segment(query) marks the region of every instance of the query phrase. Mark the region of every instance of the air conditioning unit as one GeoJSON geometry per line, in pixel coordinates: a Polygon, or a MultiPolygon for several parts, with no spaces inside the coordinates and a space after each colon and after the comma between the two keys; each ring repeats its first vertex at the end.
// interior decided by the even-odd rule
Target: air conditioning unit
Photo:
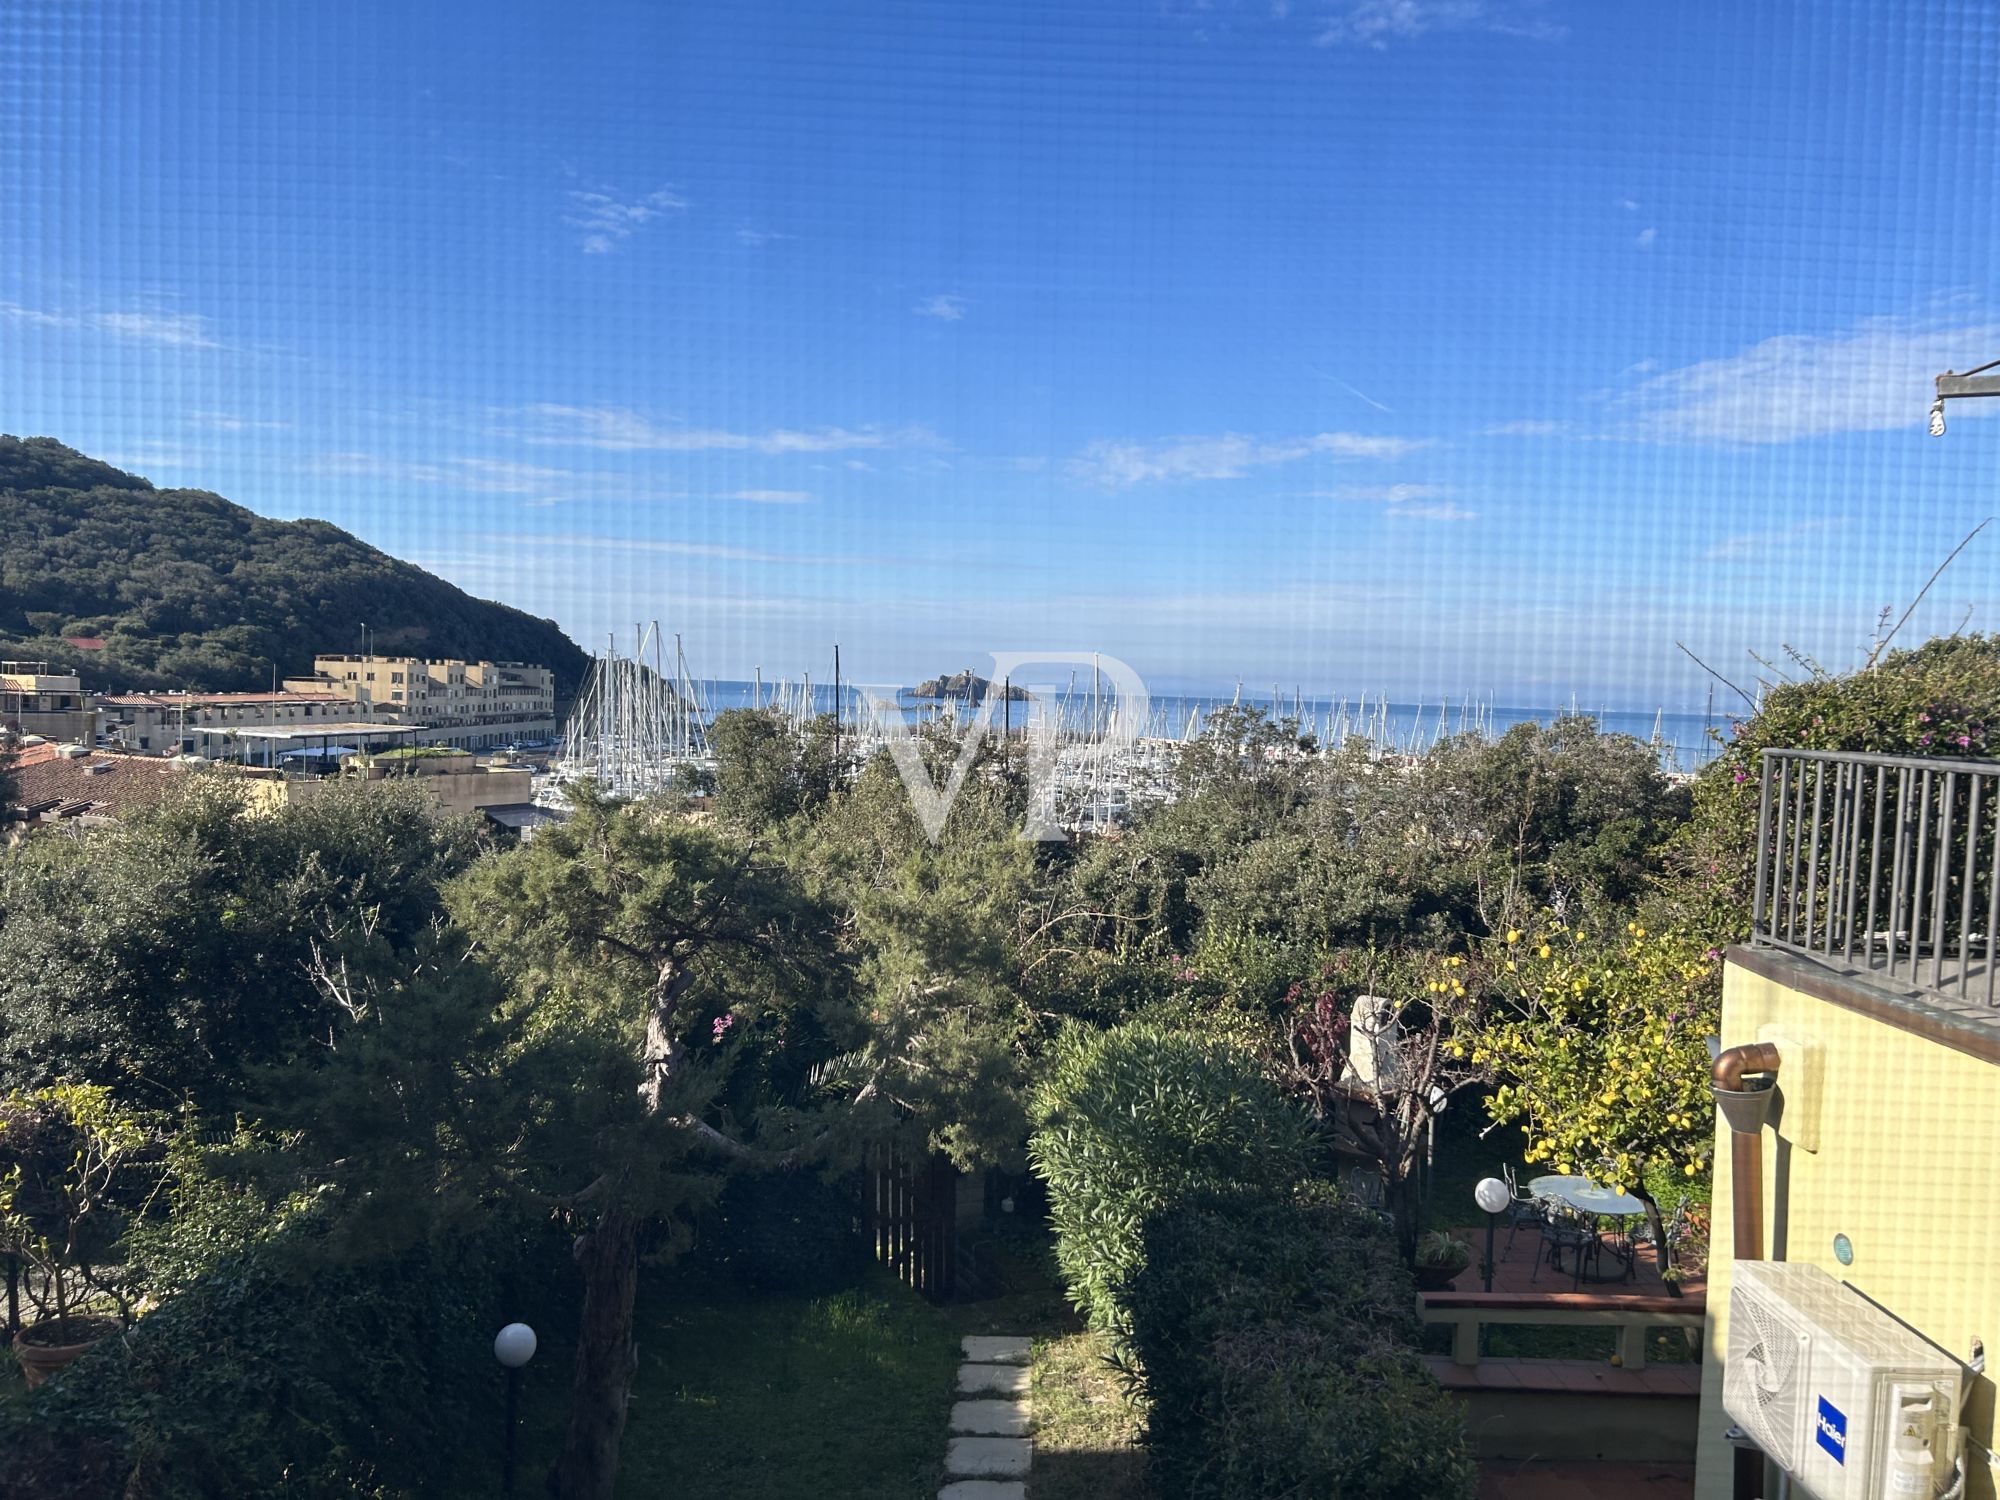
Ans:
{"type": "Polygon", "coordinates": [[[1731,1419],[1814,1500],[1928,1500],[1949,1486],[1958,1458],[1958,1418],[1963,1365],[1849,1287],[1812,1264],[1745,1261],[1734,1264],[1723,1403],[1731,1419]]]}

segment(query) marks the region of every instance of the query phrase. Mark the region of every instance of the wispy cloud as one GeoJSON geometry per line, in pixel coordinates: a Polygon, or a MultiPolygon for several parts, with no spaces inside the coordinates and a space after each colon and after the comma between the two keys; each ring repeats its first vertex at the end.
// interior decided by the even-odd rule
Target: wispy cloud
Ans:
{"type": "Polygon", "coordinates": [[[723,493],[716,498],[759,504],[801,504],[813,501],[816,497],[813,493],[801,490],[781,489],[742,489],[723,493]]]}
{"type": "Polygon", "coordinates": [[[1774,554],[1807,537],[1843,529],[1847,523],[1846,517],[1829,517],[1805,521],[1786,528],[1738,534],[1720,540],[1700,555],[1703,562],[1743,562],[1774,554]]]}
{"type": "Polygon", "coordinates": [[[963,318],[966,306],[965,299],[955,294],[939,294],[920,301],[913,310],[918,314],[943,321],[954,322],[963,318]]]}
{"type": "Polygon", "coordinates": [[[212,335],[205,317],[195,313],[142,310],[114,310],[73,313],[31,307],[12,301],[0,301],[0,319],[43,328],[90,328],[125,340],[188,349],[221,349],[222,343],[212,335]]]}
{"type": "Polygon", "coordinates": [[[760,247],[776,242],[795,238],[791,234],[745,226],[741,226],[735,232],[735,237],[738,242],[747,246],[760,247]]]}
{"type": "Polygon", "coordinates": [[[1401,504],[1411,501],[1438,498],[1450,492],[1444,486],[1414,483],[1398,483],[1385,485],[1345,484],[1309,492],[1307,497],[1347,502],[1401,504]]]}
{"type": "Polygon", "coordinates": [[[1448,502],[1436,504],[1408,504],[1392,506],[1385,513],[1396,518],[1438,523],[1470,522],[1477,519],[1479,513],[1448,502]]]}
{"type": "Polygon", "coordinates": [[[0,317],[12,322],[41,327],[64,327],[75,326],[80,320],[73,316],[25,306],[14,301],[0,301],[0,317]]]}
{"type": "Polygon", "coordinates": [[[1517,419],[1488,425],[1480,430],[1482,435],[1493,436],[1545,437],[1562,435],[1569,430],[1570,424],[1564,421],[1551,419],[1517,419]]]}
{"type": "Polygon", "coordinates": [[[569,206],[564,222],[581,232],[580,245],[586,254],[609,254],[643,226],[667,213],[687,209],[688,201],[669,186],[628,201],[603,190],[571,190],[567,195],[569,206]]]}
{"type": "Polygon", "coordinates": [[[1933,390],[1933,378],[1943,369],[1972,366],[2000,345],[2000,320],[1956,318],[1876,319],[1833,334],[1781,334],[1727,356],[1665,371],[1613,398],[1614,435],[1656,441],[1687,441],[1732,444],[1776,444],[1835,433],[1921,427],[1933,390]]]}
{"type": "Polygon", "coordinates": [[[936,435],[921,427],[781,429],[744,432],[660,422],[626,408],[539,403],[522,411],[519,424],[504,431],[534,444],[587,447],[611,451],[746,451],[773,454],[820,453],[901,448],[937,448],[944,445],[936,435]]]}
{"type": "Polygon", "coordinates": [[[1544,42],[1558,41],[1567,35],[1567,28],[1547,18],[1545,0],[1346,0],[1313,39],[1321,47],[1360,46],[1385,51],[1392,43],[1414,41],[1434,33],[1469,32],[1491,33],[1544,42]]]}
{"type": "Polygon", "coordinates": [[[234,413],[208,410],[197,410],[189,413],[189,424],[215,431],[225,432],[272,431],[289,429],[293,425],[285,421],[249,418],[234,413]]]}
{"type": "Polygon", "coordinates": [[[211,349],[220,347],[220,343],[209,334],[205,319],[198,313],[102,312],[91,315],[91,322],[97,327],[125,339],[182,348],[211,349]]]}
{"type": "Polygon", "coordinates": [[[321,477],[365,480],[470,493],[519,497],[531,506],[590,501],[644,502],[686,498],[682,492],[664,490],[628,475],[604,471],[584,471],[472,456],[451,457],[435,460],[412,460],[368,452],[350,451],[321,454],[307,462],[307,471],[321,477]]]}
{"type": "Polygon", "coordinates": [[[1635,237],[1634,244],[1641,249],[1650,249],[1656,241],[1658,232],[1656,227],[1646,227],[1635,237]]]}
{"type": "Polygon", "coordinates": [[[1177,437],[1151,443],[1104,441],[1094,442],[1068,464],[1073,476],[1111,489],[1147,482],[1182,482],[1239,478],[1252,469],[1287,463],[1315,455],[1360,459],[1396,459],[1424,445],[1404,438],[1337,432],[1274,440],[1261,440],[1237,433],[1177,437]]]}

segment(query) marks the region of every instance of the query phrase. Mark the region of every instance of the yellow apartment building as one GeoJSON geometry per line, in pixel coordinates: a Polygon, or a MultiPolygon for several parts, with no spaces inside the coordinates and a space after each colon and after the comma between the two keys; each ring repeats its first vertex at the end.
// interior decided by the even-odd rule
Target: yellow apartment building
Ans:
{"type": "Polygon", "coordinates": [[[1748,1104],[1748,1114],[1719,1119],[1696,1499],[1995,1496],[1995,1389],[1980,1354],[2000,1340],[2000,987],[1996,987],[2000,765],[1786,751],[1766,753],[1754,937],[1727,954],[1717,1080],[1737,1064],[1743,1080],[1717,1093],[1724,1112],[1748,1104]],[[1909,1333],[1958,1366],[1959,1411],[1919,1393],[1882,1418],[1871,1399],[1832,1397],[1831,1343],[1822,1326],[1808,1349],[1774,1333],[1756,1287],[1773,1272],[1738,1270],[1755,1260],[1819,1267],[1842,1317],[1906,1342],[1909,1333]],[[1873,1450],[1862,1446],[1869,1421],[1887,1421],[1873,1450]],[[1731,1409],[1729,1364],[1742,1359],[1731,1409]]]}
{"type": "Polygon", "coordinates": [[[489,748],[518,741],[550,739],[557,733],[553,672],[537,665],[385,656],[315,655],[313,677],[285,680],[286,689],[340,693],[353,699],[366,717],[426,727],[424,742],[472,749],[489,748]]]}

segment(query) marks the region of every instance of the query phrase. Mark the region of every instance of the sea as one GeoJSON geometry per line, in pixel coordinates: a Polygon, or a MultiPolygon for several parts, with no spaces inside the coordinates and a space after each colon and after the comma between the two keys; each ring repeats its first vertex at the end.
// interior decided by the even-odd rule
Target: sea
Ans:
{"type": "MultiPolygon", "coordinates": [[[[1401,753],[1420,754],[1441,738],[1458,733],[1480,733],[1494,738],[1521,723],[1547,724],[1568,713],[1588,714],[1603,732],[1623,734],[1659,746],[1663,770],[1692,774],[1716,756],[1731,727],[1728,715],[1598,708],[1582,704],[1533,707],[1484,704],[1470,699],[1408,704],[1377,697],[1255,696],[1158,694],[1148,699],[1147,733],[1181,739],[1215,710],[1237,703],[1301,720],[1301,727],[1329,745],[1346,736],[1362,737],[1401,753]]],[[[800,713],[808,693],[803,682],[704,680],[697,684],[708,713],[763,705],[800,713]]],[[[1093,707],[1088,683],[1064,693],[1055,706],[1063,725],[1081,728],[1093,721],[1107,722],[1116,697],[1106,692],[1093,707]]],[[[935,718],[968,716],[965,704],[919,698],[902,689],[895,696],[893,712],[907,725],[935,718]]],[[[844,684],[839,695],[841,714],[851,720],[886,710],[886,694],[872,708],[868,691],[844,684]]],[[[813,682],[809,688],[812,713],[834,713],[836,698],[831,683],[813,682]]],[[[1006,715],[1023,724],[1033,705],[1018,702],[1006,710],[996,697],[991,713],[996,724],[1006,715]]]]}

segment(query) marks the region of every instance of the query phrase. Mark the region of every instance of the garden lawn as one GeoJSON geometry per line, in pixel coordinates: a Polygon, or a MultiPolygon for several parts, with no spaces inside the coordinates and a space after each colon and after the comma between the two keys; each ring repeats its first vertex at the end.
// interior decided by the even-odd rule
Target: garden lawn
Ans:
{"type": "Polygon", "coordinates": [[[1103,1336],[1088,1332],[1068,1332],[1035,1339],[1032,1370],[1035,1447],[1031,1489],[1037,1500],[1149,1500],[1145,1450],[1137,1446],[1144,1414],[1125,1398],[1118,1378],[1106,1363],[1103,1336]]]}
{"type": "Polygon", "coordinates": [[[636,1497],[672,1494],[679,1500],[793,1500],[810,1495],[932,1500],[943,1481],[942,1465],[958,1350],[953,1321],[884,1274],[857,1287],[821,1296],[721,1294],[688,1301],[685,1288],[659,1282],[641,1292],[638,1372],[623,1447],[619,1493],[636,1497]]]}

